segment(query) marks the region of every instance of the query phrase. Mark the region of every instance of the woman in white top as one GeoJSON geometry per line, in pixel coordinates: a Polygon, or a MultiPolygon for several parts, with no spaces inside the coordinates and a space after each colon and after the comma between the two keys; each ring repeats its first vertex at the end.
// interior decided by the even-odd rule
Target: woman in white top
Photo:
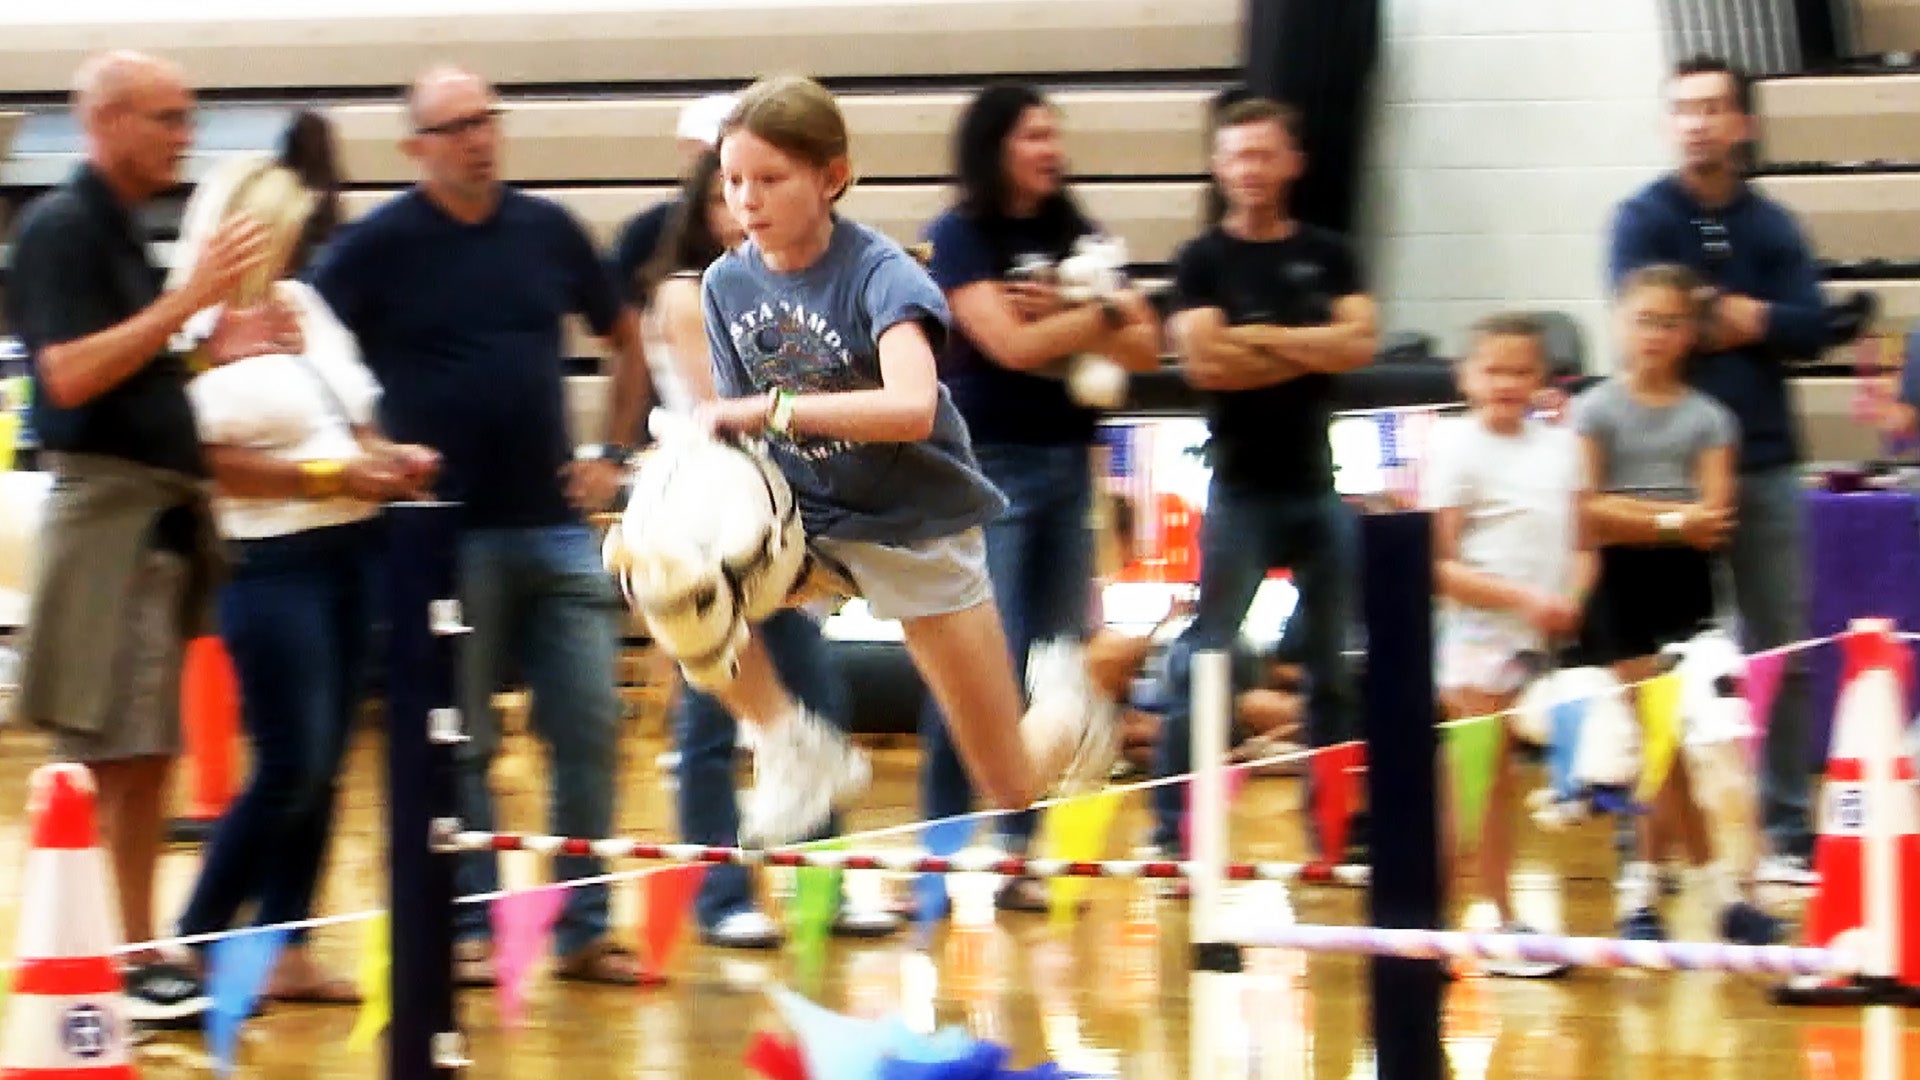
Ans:
{"type": "MultiPolygon", "coordinates": [[[[372,429],[379,388],[361,361],[354,340],[310,287],[282,277],[301,262],[300,248],[316,200],[292,171],[265,158],[230,160],[199,185],[189,206],[174,274],[189,273],[203,239],[229,215],[247,214],[269,227],[272,257],[224,303],[200,313],[188,326],[200,372],[187,388],[216,488],[216,512],[234,564],[219,601],[220,634],[239,678],[243,724],[253,746],[250,783],[216,827],[179,930],[191,936],[228,929],[250,903],[258,926],[307,919],[329,839],[336,781],[355,715],[368,628],[369,523],[385,500],[421,496],[438,468],[432,451],[385,442],[372,429]]],[[[357,999],[352,985],[321,972],[296,932],[266,992],[276,999],[349,1003],[357,999]]]]}
{"type": "MultiPolygon", "coordinates": [[[[639,271],[638,292],[651,297],[651,308],[667,347],[665,364],[685,392],[683,410],[714,397],[710,352],[703,317],[701,274],[712,261],[745,237],[728,208],[719,179],[719,155],[711,150],[695,161],[684,184],[680,208],[668,225],[657,254],[639,271]]],[[[737,724],[719,700],[684,684],[674,709],[674,730],[679,752],[676,795],[683,842],[725,846],[738,843],[739,817],[734,778],[737,724]]],[[[815,618],[802,609],[782,609],[759,627],[781,679],[813,713],[844,725],[851,712],[845,689],[815,618]]],[[[771,948],[781,941],[778,926],[756,907],[746,867],[715,865],[706,874],[694,908],[704,941],[724,947],[771,948]]],[[[877,936],[893,932],[901,922],[893,913],[850,902],[843,905],[834,929],[844,935],[877,936]]],[[[821,836],[838,833],[838,820],[829,820],[821,836]]]]}

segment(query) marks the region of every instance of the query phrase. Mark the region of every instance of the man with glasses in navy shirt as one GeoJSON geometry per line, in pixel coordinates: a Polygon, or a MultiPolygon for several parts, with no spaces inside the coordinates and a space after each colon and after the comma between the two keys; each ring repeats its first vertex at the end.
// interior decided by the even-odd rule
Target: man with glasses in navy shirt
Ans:
{"type": "MultiPolygon", "coordinates": [[[[1799,440],[1787,384],[1790,365],[1814,360],[1835,337],[1813,256],[1790,212],[1746,183],[1741,155],[1752,134],[1749,85],[1743,75],[1715,57],[1694,57],[1679,64],[1668,83],[1669,107],[1682,164],[1623,203],[1613,223],[1608,270],[1613,283],[1648,263],[1682,263],[1697,272],[1712,288],[1702,299],[1710,315],[1701,350],[1690,360],[1690,380],[1732,410],[1741,427],[1737,526],[1727,552],[1743,648],[1750,654],[1804,637],[1806,610],[1799,440]]],[[[1807,673],[1802,659],[1790,656],[1768,731],[1762,783],[1763,822],[1774,853],[1761,867],[1761,879],[1797,884],[1810,881],[1809,787],[1813,770],[1807,673]]]]}
{"type": "MultiPolygon", "coordinates": [[[[620,481],[620,465],[650,403],[651,391],[637,320],[622,304],[588,235],[562,207],[500,183],[498,104],[486,82],[466,71],[442,67],[420,76],[409,94],[407,152],[419,163],[422,180],[339,236],[312,273],[318,291],[358,339],[367,363],[383,386],[382,423],[395,439],[431,446],[443,456],[440,496],[463,504],[459,571],[463,612],[473,631],[461,654],[461,704],[470,740],[463,748],[460,801],[468,829],[494,828],[488,770],[501,733],[491,699],[512,672],[524,677],[532,692],[531,726],[551,751],[551,826],[566,836],[606,837],[613,830],[620,707],[613,683],[619,627],[626,616],[583,515],[610,507],[620,481]],[[575,454],[567,422],[562,351],[566,317],[575,313],[609,343],[614,357],[607,443],[575,454]]],[[[610,941],[607,885],[571,888],[555,931],[561,978],[632,985],[641,977],[636,956],[610,941]]],[[[486,907],[468,904],[456,911],[457,980],[466,986],[494,982],[486,907]]],[[[498,888],[494,855],[463,855],[458,879],[463,894],[498,888]]],[[[600,872],[596,858],[556,858],[556,875],[573,879],[600,872]]]]}

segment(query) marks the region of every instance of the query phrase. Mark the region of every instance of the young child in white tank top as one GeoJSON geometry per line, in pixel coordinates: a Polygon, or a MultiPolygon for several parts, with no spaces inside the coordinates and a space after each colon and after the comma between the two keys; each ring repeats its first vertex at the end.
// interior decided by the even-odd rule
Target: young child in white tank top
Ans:
{"type": "MultiPolygon", "coordinates": [[[[1583,476],[1577,441],[1571,431],[1530,418],[1529,411],[1547,373],[1541,328],[1525,316],[1495,316],[1476,326],[1472,347],[1458,368],[1458,381],[1472,411],[1439,426],[1428,458],[1423,503],[1434,514],[1435,580],[1439,608],[1436,639],[1437,684],[1448,719],[1500,724],[1498,759],[1477,838],[1478,877],[1509,933],[1533,930],[1516,921],[1509,894],[1518,776],[1508,748],[1506,713],[1515,703],[1529,671],[1531,655],[1548,654],[1574,638],[1595,573],[1594,556],[1585,544],[1578,510],[1583,476]]],[[[1485,966],[1488,974],[1544,978],[1564,972],[1564,965],[1496,961],[1485,966]]],[[[1448,799],[1447,838],[1461,831],[1448,799]]]]}

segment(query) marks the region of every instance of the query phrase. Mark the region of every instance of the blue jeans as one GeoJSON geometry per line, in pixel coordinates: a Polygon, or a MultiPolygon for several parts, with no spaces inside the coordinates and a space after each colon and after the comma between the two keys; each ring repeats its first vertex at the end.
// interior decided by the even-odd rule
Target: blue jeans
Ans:
{"type": "MultiPolygon", "coordinates": [[[[1091,592],[1094,538],[1088,521],[1091,504],[1090,454],[1087,447],[989,444],[974,448],[983,473],[1008,497],[1009,510],[985,528],[989,577],[1017,676],[1024,688],[1027,657],[1034,642],[1066,636],[1085,638],[1091,592]]],[[[922,750],[921,801],[924,817],[937,819],[972,811],[975,793],[936,701],[929,699],[918,724],[922,750]]],[[[1002,817],[1002,829],[1011,849],[1025,851],[1038,821],[1035,811],[1002,817]]]]}
{"type": "Polygon", "coordinates": [[[306,920],[330,839],[337,779],[359,705],[369,625],[367,526],[348,525],[231,544],[235,567],[217,602],[221,637],[235,667],[241,698],[241,720],[252,745],[253,769],[248,785],[215,827],[196,885],[178,926],[187,935],[230,929],[243,906],[256,902],[255,925],[306,920]]]}
{"type": "MultiPolygon", "coordinates": [[[[491,697],[516,676],[531,690],[530,727],[550,751],[550,829],[568,837],[601,838],[613,835],[620,706],[613,682],[622,605],[588,528],[576,524],[541,528],[472,530],[463,535],[459,554],[459,581],[464,618],[472,631],[463,644],[459,667],[461,706],[469,741],[462,745],[459,778],[461,809],[466,828],[492,832],[496,823],[487,772],[500,743],[500,720],[491,697]]],[[[602,938],[609,930],[608,887],[598,884],[569,890],[554,933],[557,953],[570,955],[602,938]]],[[[498,857],[489,852],[461,855],[455,882],[462,896],[498,889],[498,857]]],[[[486,939],[490,931],[487,905],[463,904],[455,906],[455,934],[462,940],[486,939]]],[[[558,880],[600,874],[600,859],[561,855],[553,861],[558,880]]]]}
{"type": "MultiPolygon", "coordinates": [[[[1795,468],[1784,467],[1740,476],[1738,520],[1727,555],[1744,652],[1751,653],[1802,639],[1807,628],[1803,492],[1795,468]]],[[[1762,823],[1776,853],[1809,857],[1812,848],[1809,790],[1815,766],[1810,745],[1811,697],[1805,654],[1796,652],[1787,658],[1766,739],[1764,768],[1761,777],[1762,823]]]]}
{"type": "MultiPolygon", "coordinates": [[[[1154,777],[1174,776],[1191,770],[1191,655],[1200,652],[1232,648],[1255,594],[1273,566],[1288,567],[1299,598],[1292,619],[1300,622],[1296,636],[1291,621],[1281,640],[1298,651],[1307,675],[1309,701],[1307,728],[1311,746],[1327,746],[1358,737],[1357,692],[1343,652],[1351,623],[1359,538],[1355,513],[1336,495],[1288,496],[1236,489],[1217,480],[1212,485],[1203,525],[1199,597],[1195,618],[1168,655],[1166,712],[1154,759],[1154,777]]],[[[1154,843],[1169,849],[1178,848],[1186,787],[1175,783],[1151,789],[1155,815],[1154,843]]]]}
{"type": "MultiPolygon", "coordinates": [[[[736,720],[715,697],[684,684],[675,712],[674,731],[680,754],[676,799],[683,842],[729,847],[738,843],[739,816],[735,782],[736,720]]],[[[783,610],[765,621],[758,629],[782,683],[808,710],[844,729],[849,715],[846,688],[818,624],[804,611],[783,610]]],[[[700,927],[711,929],[725,917],[754,908],[748,867],[731,864],[709,865],[694,905],[700,927]]],[[[837,814],[810,840],[836,835],[841,825],[837,814]]]]}

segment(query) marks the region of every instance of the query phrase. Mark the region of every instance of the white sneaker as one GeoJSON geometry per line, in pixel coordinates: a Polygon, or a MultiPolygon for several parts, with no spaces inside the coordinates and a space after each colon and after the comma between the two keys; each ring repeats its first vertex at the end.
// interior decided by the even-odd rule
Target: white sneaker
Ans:
{"type": "Polygon", "coordinates": [[[892,935],[902,927],[904,920],[896,912],[880,907],[848,901],[838,911],[831,931],[838,936],[853,938],[878,938],[892,935]]]}
{"type": "MultiPolygon", "coordinates": [[[[1532,961],[1524,959],[1512,959],[1494,958],[1484,962],[1483,970],[1489,976],[1502,978],[1535,979],[1555,978],[1565,974],[1570,970],[1570,965],[1552,961],[1532,961]]],[[[1523,924],[1515,923],[1502,927],[1501,932],[1516,935],[1537,933],[1534,929],[1523,924]]]]}
{"type": "Polygon", "coordinates": [[[778,947],[784,941],[781,929],[772,919],[761,911],[749,909],[726,915],[712,927],[704,930],[701,936],[706,943],[720,948],[753,949],[770,949],[778,947]]]}
{"type": "Polygon", "coordinates": [[[768,847],[791,843],[818,831],[836,807],[854,799],[871,783],[871,769],[867,757],[843,733],[802,708],[787,722],[760,732],[754,747],[754,785],[742,809],[742,845],[768,847]]]}
{"type": "Polygon", "coordinates": [[[1820,883],[1820,876],[1811,866],[1808,859],[1790,855],[1771,855],[1760,860],[1756,868],[1755,881],[1759,883],[1803,887],[1817,887],[1820,883]]]}
{"type": "Polygon", "coordinates": [[[1048,776],[1059,776],[1058,790],[1069,793],[1103,787],[1120,753],[1120,740],[1114,707],[1094,690],[1086,670],[1084,646],[1071,638],[1036,643],[1030,652],[1026,674],[1030,705],[1021,723],[1021,737],[1034,764],[1048,776]]]}

